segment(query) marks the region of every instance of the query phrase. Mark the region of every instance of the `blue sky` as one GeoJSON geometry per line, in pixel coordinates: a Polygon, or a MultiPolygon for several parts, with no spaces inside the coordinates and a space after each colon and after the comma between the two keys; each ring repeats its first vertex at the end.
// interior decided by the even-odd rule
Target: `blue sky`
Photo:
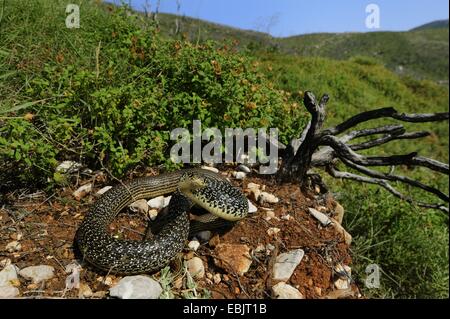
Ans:
{"type": "MultiPolygon", "coordinates": [[[[389,31],[404,31],[435,20],[449,19],[449,0],[326,0],[178,0],[181,4],[179,14],[245,29],[268,32],[274,36],[286,36],[309,33],[324,32],[346,32],[389,31]],[[365,23],[367,15],[366,6],[372,3],[378,5],[380,12],[380,29],[368,29],[365,23]]],[[[161,0],[160,12],[177,13],[177,0],[161,0]]],[[[156,7],[157,0],[127,0],[135,9],[143,10],[145,3],[149,3],[152,10],[156,7]]],[[[120,2],[117,0],[110,0],[110,2],[120,2]]]]}

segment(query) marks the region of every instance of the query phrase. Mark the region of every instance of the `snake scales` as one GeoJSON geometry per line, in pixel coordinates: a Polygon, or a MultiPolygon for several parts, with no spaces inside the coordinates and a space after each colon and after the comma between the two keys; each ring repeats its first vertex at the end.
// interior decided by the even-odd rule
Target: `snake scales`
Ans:
{"type": "Polygon", "coordinates": [[[248,213],[248,201],[240,190],[232,186],[226,179],[219,175],[203,169],[188,169],[156,176],[139,178],[132,180],[126,184],[116,186],[104,194],[95,203],[85,217],[77,231],[75,238],[84,259],[99,268],[112,273],[132,274],[157,271],[166,265],[182,250],[189,235],[190,222],[188,210],[195,204],[205,209],[216,216],[230,221],[234,221],[244,218],[248,213]],[[108,226],[120,211],[128,205],[136,200],[164,195],[170,193],[174,193],[169,205],[169,216],[168,221],[156,235],[144,241],[122,240],[112,237],[107,230],[108,226]]]}

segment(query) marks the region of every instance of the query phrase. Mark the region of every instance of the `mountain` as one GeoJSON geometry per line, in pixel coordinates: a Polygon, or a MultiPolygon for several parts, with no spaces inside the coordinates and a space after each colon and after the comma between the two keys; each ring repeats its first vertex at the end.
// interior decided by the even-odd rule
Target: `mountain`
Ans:
{"type": "Polygon", "coordinates": [[[433,29],[444,28],[448,28],[449,26],[449,20],[447,19],[445,20],[438,20],[422,25],[411,30],[412,31],[422,30],[427,29],[433,29]]]}
{"type": "MultiPolygon", "coordinates": [[[[239,29],[202,20],[183,16],[178,16],[179,33],[194,42],[199,42],[211,39],[220,41],[225,39],[238,40],[239,47],[259,51],[269,50],[284,54],[304,56],[320,56],[340,60],[344,60],[358,56],[367,56],[377,61],[398,74],[411,76],[420,79],[425,78],[448,83],[449,35],[448,20],[436,21],[405,32],[378,32],[356,33],[326,33],[301,35],[282,38],[276,38],[266,33],[239,29]]],[[[174,36],[177,15],[159,13],[158,18],[162,35],[174,36]]]]}

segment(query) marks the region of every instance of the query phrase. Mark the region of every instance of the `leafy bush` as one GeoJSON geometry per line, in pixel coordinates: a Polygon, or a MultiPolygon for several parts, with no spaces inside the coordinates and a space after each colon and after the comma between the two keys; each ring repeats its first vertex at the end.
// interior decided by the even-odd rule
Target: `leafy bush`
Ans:
{"type": "Polygon", "coordinates": [[[221,45],[211,42],[195,45],[187,41],[162,39],[152,23],[138,16],[128,16],[124,8],[112,13],[109,27],[97,31],[94,63],[64,61],[64,54],[59,52],[54,61],[47,59],[41,71],[35,73],[26,90],[26,95],[38,103],[10,114],[16,117],[25,116],[31,121],[17,119],[5,121],[0,129],[0,159],[12,163],[20,178],[25,181],[37,180],[46,181],[51,175],[57,160],[73,159],[95,167],[105,166],[119,176],[138,164],[151,165],[164,163],[168,165],[168,149],[171,144],[170,131],[176,127],[191,128],[193,119],[202,120],[202,127],[278,127],[281,140],[286,142],[286,138],[300,132],[305,122],[298,120],[305,114],[298,106],[293,108],[288,104],[289,98],[271,87],[270,83],[257,71],[258,63],[247,56],[236,53],[230,44],[221,45]]]}

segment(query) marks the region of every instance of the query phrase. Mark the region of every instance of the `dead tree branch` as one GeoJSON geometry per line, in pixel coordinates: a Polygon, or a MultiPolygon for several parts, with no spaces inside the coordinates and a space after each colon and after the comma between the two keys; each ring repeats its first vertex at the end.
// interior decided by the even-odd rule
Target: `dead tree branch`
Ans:
{"type": "Polygon", "coordinates": [[[293,139],[284,151],[282,163],[277,175],[278,179],[282,181],[298,181],[302,187],[306,187],[308,179],[308,170],[314,167],[323,167],[332,177],[352,180],[381,186],[399,198],[422,207],[437,209],[448,212],[449,196],[436,188],[406,176],[394,175],[393,171],[396,166],[405,165],[409,167],[420,166],[442,174],[449,175],[449,165],[436,160],[420,156],[416,153],[385,156],[368,156],[357,153],[357,151],[369,149],[397,140],[409,140],[427,137],[431,133],[424,131],[412,132],[408,133],[401,124],[391,125],[348,131],[358,125],[374,119],[389,118],[404,122],[420,123],[449,120],[449,113],[421,114],[411,114],[399,113],[392,107],[378,109],[360,113],[332,128],[322,129],[326,114],[325,106],[329,99],[326,94],[317,102],[315,96],[310,92],[306,92],[304,98],[305,107],[311,114],[311,120],[299,139],[293,139]],[[394,188],[389,182],[398,182],[421,189],[437,197],[446,203],[426,203],[417,201],[394,188]],[[354,173],[338,171],[337,165],[340,161],[348,168],[363,174],[359,175],[354,173]],[[386,173],[367,167],[391,167],[391,172],[386,173]],[[352,144],[348,142],[361,137],[368,137],[366,141],[352,144]]]}

